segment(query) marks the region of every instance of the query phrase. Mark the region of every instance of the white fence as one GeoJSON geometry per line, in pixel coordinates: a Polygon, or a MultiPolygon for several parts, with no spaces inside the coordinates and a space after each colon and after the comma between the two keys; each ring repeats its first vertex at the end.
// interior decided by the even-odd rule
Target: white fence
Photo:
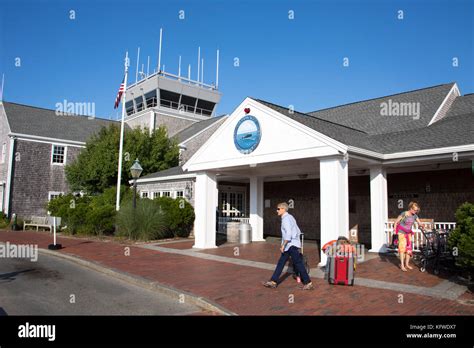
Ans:
{"type": "Polygon", "coordinates": [[[222,233],[226,233],[227,223],[232,221],[233,222],[240,222],[249,223],[249,218],[247,217],[219,217],[218,220],[218,231],[216,232],[222,233]]]}
{"type": "MultiPolygon", "coordinates": [[[[436,230],[453,230],[456,226],[456,222],[436,222],[432,223],[428,222],[422,222],[425,231],[430,231],[434,228],[436,230]]],[[[412,230],[414,233],[412,243],[413,241],[413,252],[419,252],[420,248],[425,242],[425,238],[423,234],[416,224],[413,224],[412,230]]],[[[386,244],[387,246],[391,245],[392,241],[392,237],[394,233],[394,222],[386,222],[385,224],[386,244]]]]}

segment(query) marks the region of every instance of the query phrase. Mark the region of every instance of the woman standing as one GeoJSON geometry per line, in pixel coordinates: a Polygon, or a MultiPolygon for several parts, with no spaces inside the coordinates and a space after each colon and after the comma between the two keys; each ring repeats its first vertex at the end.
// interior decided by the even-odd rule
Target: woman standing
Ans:
{"type": "Polygon", "coordinates": [[[412,234],[413,236],[412,227],[414,222],[417,222],[419,227],[423,230],[423,227],[419,219],[417,214],[419,213],[420,209],[419,205],[415,202],[410,202],[408,206],[408,210],[402,213],[397,219],[394,226],[394,230],[397,235],[398,233],[398,249],[401,263],[400,267],[402,271],[407,271],[407,269],[413,269],[409,264],[410,257],[412,256],[412,234]]]}

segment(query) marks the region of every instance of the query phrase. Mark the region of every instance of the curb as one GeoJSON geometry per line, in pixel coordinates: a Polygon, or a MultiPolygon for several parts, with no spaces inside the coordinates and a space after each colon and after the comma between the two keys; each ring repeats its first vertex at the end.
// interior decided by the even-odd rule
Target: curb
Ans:
{"type": "Polygon", "coordinates": [[[140,287],[174,297],[178,297],[184,295],[185,300],[205,310],[219,313],[220,315],[231,316],[238,315],[209,300],[186,291],[182,291],[173,287],[154,281],[150,281],[145,278],[137,276],[124,272],[105,267],[96,262],[84,260],[78,257],[69,255],[55,251],[39,248],[38,251],[44,254],[54,256],[65,259],[101,273],[105,274],[140,287]]]}

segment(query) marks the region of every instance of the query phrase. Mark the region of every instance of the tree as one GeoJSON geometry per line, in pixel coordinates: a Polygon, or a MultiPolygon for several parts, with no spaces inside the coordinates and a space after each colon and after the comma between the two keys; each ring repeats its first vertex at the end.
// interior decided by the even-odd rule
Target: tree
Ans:
{"type": "Polygon", "coordinates": [[[457,222],[455,230],[451,234],[449,238],[449,245],[453,250],[457,251],[456,264],[469,271],[473,276],[474,270],[474,204],[466,202],[456,210],[456,220],[457,222]]]}
{"type": "MultiPolygon", "coordinates": [[[[104,127],[86,143],[86,147],[79,155],[75,161],[65,167],[66,177],[71,191],[83,190],[89,194],[101,193],[106,189],[117,184],[120,131],[120,127],[116,125],[110,125],[108,128],[104,127]]],[[[137,157],[143,169],[142,176],[178,165],[179,149],[175,140],[169,139],[165,128],[161,127],[154,130],[150,136],[149,130],[137,128],[130,130],[125,130],[123,155],[121,184],[127,185],[131,178],[129,169],[137,157]]]]}

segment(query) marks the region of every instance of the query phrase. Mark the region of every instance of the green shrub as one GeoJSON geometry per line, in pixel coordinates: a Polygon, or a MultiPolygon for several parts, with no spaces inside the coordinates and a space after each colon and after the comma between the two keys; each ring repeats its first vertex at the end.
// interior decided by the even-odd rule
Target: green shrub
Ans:
{"type": "MultiPolygon", "coordinates": [[[[7,215],[2,212],[0,212],[0,229],[4,229],[8,227],[10,223],[10,220],[9,220],[7,215]]],[[[22,225],[21,227],[23,227],[22,225]]]]}
{"type": "Polygon", "coordinates": [[[195,217],[194,210],[191,204],[187,202],[184,198],[179,198],[175,199],[168,197],[159,197],[154,200],[162,209],[165,215],[166,226],[169,233],[175,237],[182,237],[187,238],[192,230],[195,217]]]}
{"type": "Polygon", "coordinates": [[[148,199],[138,199],[136,209],[133,208],[133,201],[128,201],[122,205],[117,215],[117,228],[116,235],[119,236],[126,237],[133,240],[150,240],[166,238],[168,237],[165,222],[165,216],[160,206],[153,201],[148,199]]]}
{"type": "MultiPolygon", "coordinates": [[[[71,234],[95,235],[112,234],[115,229],[116,212],[115,208],[116,200],[116,187],[112,187],[107,189],[99,195],[79,197],[70,194],[60,196],[50,201],[48,205],[48,211],[50,211],[52,216],[58,216],[62,218],[61,224],[67,226],[67,232],[71,234]]],[[[131,199],[133,194],[127,186],[121,186],[121,204],[131,199]]]]}
{"type": "Polygon", "coordinates": [[[90,208],[89,206],[91,198],[89,197],[77,197],[70,193],[66,195],[62,195],[51,200],[48,204],[48,210],[51,214],[53,216],[61,217],[61,225],[66,226],[68,231],[72,234],[77,233],[80,228],[86,225],[86,216],[90,208]]]}
{"type": "Polygon", "coordinates": [[[466,269],[472,272],[474,269],[474,204],[468,203],[466,202],[457,209],[455,216],[457,221],[455,230],[451,234],[448,241],[450,248],[456,248],[458,254],[456,258],[456,264],[461,267],[466,269]]]}

